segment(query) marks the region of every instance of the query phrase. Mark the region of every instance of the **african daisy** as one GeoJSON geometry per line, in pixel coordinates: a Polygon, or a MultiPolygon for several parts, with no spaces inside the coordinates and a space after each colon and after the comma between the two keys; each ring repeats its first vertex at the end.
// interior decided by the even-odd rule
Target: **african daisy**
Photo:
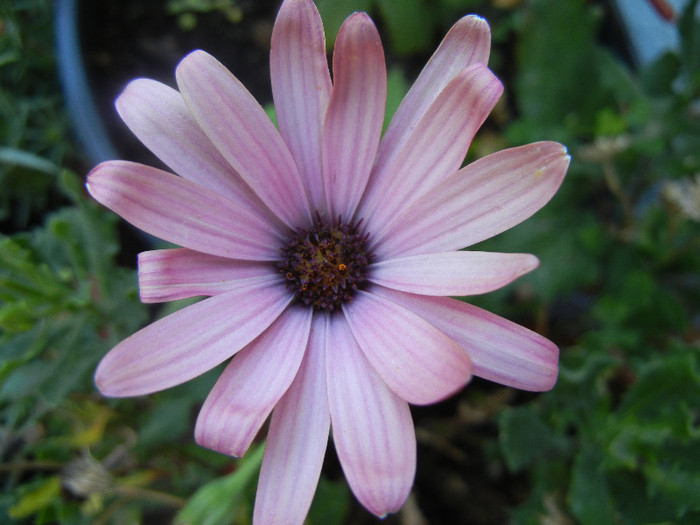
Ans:
{"type": "Polygon", "coordinates": [[[199,296],[208,297],[149,325],[120,343],[104,357],[96,373],[96,385],[105,396],[139,396],[178,385],[232,358],[201,408],[195,431],[197,443],[229,455],[242,456],[271,413],[254,514],[254,524],[302,524],[312,501],[331,430],[340,463],[353,493],[367,509],[379,516],[398,510],[411,490],[416,466],[416,442],[409,405],[435,403],[459,391],[473,375],[535,392],[552,388],[557,376],[558,348],[540,335],[450,296],[481,294],[503,286],[539,265],[534,255],[459,251],[506,230],[532,215],[554,195],[568,169],[569,157],[561,144],[542,142],[496,152],[460,169],[471,141],[502,93],[502,85],[486,66],[490,45],[490,29],[484,20],[472,15],[457,21],[411,88],[382,137],[387,81],[383,49],[376,29],[368,15],[355,12],[342,25],[335,44],[331,81],[321,20],[312,0],[284,0],[274,26],[271,50],[271,78],[279,130],[241,83],[210,55],[197,50],[183,59],[176,72],[178,90],[145,78],[132,81],[115,103],[125,123],[175,174],[132,162],[109,160],[89,173],[87,187],[94,198],[136,226],[181,248],[148,251],[138,256],[140,295],[145,303],[199,296]]]}

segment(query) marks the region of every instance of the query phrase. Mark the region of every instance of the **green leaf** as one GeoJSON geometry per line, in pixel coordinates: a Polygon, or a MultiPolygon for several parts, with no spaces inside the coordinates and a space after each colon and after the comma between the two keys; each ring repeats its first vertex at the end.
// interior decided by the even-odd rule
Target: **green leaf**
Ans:
{"type": "Polygon", "coordinates": [[[346,517],[350,507],[350,492],[345,482],[333,482],[321,477],[307,518],[308,525],[343,525],[346,521],[346,517]]]}
{"type": "Polygon", "coordinates": [[[260,445],[250,450],[238,463],[236,471],[229,475],[212,481],[201,487],[178,513],[175,519],[175,525],[229,525],[240,511],[240,507],[244,491],[253,480],[259,471],[262,460],[264,446],[260,445]]]}
{"type": "Polygon", "coordinates": [[[579,287],[589,285],[597,280],[600,272],[596,251],[604,246],[604,235],[594,217],[585,212],[579,212],[574,216],[568,216],[563,213],[558,214],[552,209],[543,214],[535,217],[501,234],[497,237],[478,244],[476,250],[534,253],[540,260],[540,268],[522,277],[517,283],[530,285],[537,296],[546,302],[552,302],[563,294],[579,287]],[[583,248],[595,243],[596,247],[589,250],[583,248]]]}
{"type": "Polygon", "coordinates": [[[16,519],[25,518],[35,514],[45,507],[51,504],[55,500],[59,498],[61,493],[61,484],[59,476],[51,476],[35,484],[28,490],[21,495],[17,503],[9,509],[9,516],[16,519]]]}
{"type": "Polygon", "coordinates": [[[38,261],[31,249],[29,249],[23,239],[19,242],[9,238],[0,238],[0,300],[11,302],[22,300],[28,301],[33,304],[37,302],[51,302],[60,300],[70,293],[70,289],[51,270],[47,263],[38,261]]]}
{"type": "Polygon", "coordinates": [[[273,103],[268,103],[263,106],[263,108],[268,117],[277,128],[278,126],[277,117],[276,113],[276,109],[273,103]]]}
{"type": "Polygon", "coordinates": [[[322,18],[326,35],[326,43],[329,50],[333,48],[337,34],[344,20],[351,14],[356,11],[369,11],[372,4],[371,0],[316,0],[316,5],[322,18]]]}
{"type": "Polygon", "coordinates": [[[409,88],[409,86],[405,76],[401,69],[394,67],[389,70],[388,75],[387,98],[384,125],[385,130],[391,119],[398,108],[409,88]]]}
{"type": "Polygon", "coordinates": [[[567,439],[553,432],[551,427],[544,422],[536,409],[532,405],[509,409],[503,412],[499,418],[499,441],[501,452],[509,468],[515,472],[540,461],[564,452],[568,445],[567,439]]]}
{"type": "MultiPolygon", "coordinates": [[[[671,502],[675,509],[675,518],[679,518],[685,515],[689,510],[700,511],[700,477],[697,470],[688,467],[681,464],[670,466],[644,469],[649,482],[649,493],[653,496],[659,495],[671,502]]],[[[694,447],[700,446],[697,442],[694,447]]]]}
{"type": "Polygon", "coordinates": [[[597,18],[582,0],[555,2],[548,0],[533,0],[529,4],[517,49],[518,64],[521,70],[516,83],[518,106],[524,117],[540,138],[558,139],[562,132],[562,124],[568,120],[576,123],[577,127],[592,125],[600,93],[597,82],[599,78],[594,57],[594,46],[597,18]]]}
{"type": "Polygon", "coordinates": [[[607,481],[602,464],[602,451],[592,446],[586,446],[578,453],[575,459],[572,471],[571,485],[568,494],[570,508],[582,525],[616,525],[612,500],[607,481]]]}
{"type": "Polygon", "coordinates": [[[85,202],[85,186],[83,178],[77,176],[73,171],[66,169],[62,169],[59,176],[60,188],[63,193],[75,204],[79,204],[85,202]]]}
{"type": "Polygon", "coordinates": [[[641,72],[641,79],[646,89],[653,95],[670,95],[673,91],[673,84],[678,75],[681,65],[680,61],[676,55],[670,52],[661,55],[655,60],[644,67],[641,72]]]}
{"type": "Polygon", "coordinates": [[[659,423],[680,438],[689,438],[691,431],[691,426],[700,394],[700,376],[698,372],[696,356],[690,352],[667,357],[662,360],[652,361],[642,369],[637,380],[625,397],[619,410],[621,417],[633,422],[651,421],[659,423]]]}
{"type": "Polygon", "coordinates": [[[55,164],[41,157],[30,152],[8,147],[0,147],[0,163],[16,166],[18,166],[52,175],[58,174],[60,170],[55,164]]]}
{"type": "Polygon", "coordinates": [[[428,50],[432,43],[432,39],[435,22],[433,6],[421,0],[377,0],[378,7],[383,19],[386,23],[393,49],[401,56],[428,50]]]}
{"type": "Polygon", "coordinates": [[[610,475],[610,487],[615,497],[616,507],[620,523],[627,525],[651,524],[656,525],[677,525],[671,503],[663,498],[651,497],[646,493],[644,478],[638,475],[634,475],[628,472],[616,472],[610,475]]]}
{"type": "Polygon", "coordinates": [[[690,0],[685,7],[680,18],[678,25],[680,37],[681,57],[681,62],[688,78],[687,79],[691,86],[700,87],[700,19],[696,16],[698,0],[690,0]]]}

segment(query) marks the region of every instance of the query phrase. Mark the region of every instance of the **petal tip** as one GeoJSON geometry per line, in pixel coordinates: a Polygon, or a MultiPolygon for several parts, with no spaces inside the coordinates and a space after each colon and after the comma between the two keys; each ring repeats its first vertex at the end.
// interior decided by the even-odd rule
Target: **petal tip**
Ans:
{"type": "Polygon", "coordinates": [[[559,370],[559,349],[557,345],[551,341],[537,334],[542,350],[544,350],[539,357],[539,366],[536,367],[537,373],[532,377],[530,381],[517,387],[524,390],[534,392],[546,392],[552,390],[557,383],[559,370]]]}
{"type": "Polygon", "coordinates": [[[175,72],[176,79],[179,83],[182,74],[190,68],[200,68],[202,62],[212,62],[210,61],[218,62],[214,57],[205,51],[200,49],[197,49],[192,51],[180,60],[176,67],[175,72]]]}
{"type": "Polygon", "coordinates": [[[526,254],[523,267],[523,274],[528,273],[536,269],[540,266],[540,262],[539,258],[534,255],[530,254],[526,254]]]}
{"type": "Polygon", "coordinates": [[[119,387],[118,384],[111,380],[113,375],[106,369],[104,358],[99,364],[94,375],[94,382],[96,387],[102,396],[111,398],[126,397],[119,387]]]}
{"type": "Polygon", "coordinates": [[[455,25],[461,25],[478,26],[479,29],[484,30],[484,29],[490,33],[490,26],[485,18],[477,14],[473,13],[464,16],[455,23],[455,25]]]}

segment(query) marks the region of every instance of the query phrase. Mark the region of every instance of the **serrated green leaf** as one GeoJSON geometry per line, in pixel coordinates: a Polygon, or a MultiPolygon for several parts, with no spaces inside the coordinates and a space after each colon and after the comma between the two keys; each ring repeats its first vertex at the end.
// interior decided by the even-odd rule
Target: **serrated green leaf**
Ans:
{"type": "Polygon", "coordinates": [[[653,361],[643,368],[633,386],[625,396],[619,411],[622,417],[634,422],[647,421],[658,421],[680,438],[689,437],[691,416],[688,412],[689,409],[696,410],[700,392],[700,375],[697,369],[697,364],[694,354],[688,353],[677,356],[671,356],[661,360],[653,361]]]}
{"type": "Polygon", "coordinates": [[[629,420],[621,421],[611,421],[608,433],[615,433],[606,450],[608,454],[605,461],[612,467],[623,467],[633,471],[638,470],[643,462],[651,460],[663,449],[664,444],[669,442],[673,431],[662,424],[646,424],[638,425],[629,420]]]}
{"type": "Polygon", "coordinates": [[[700,511],[700,477],[697,470],[686,469],[683,465],[673,465],[644,469],[648,480],[648,491],[651,496],[661,496],[673,504],[675,511],[675,519],[683,516],[689,511],[700,511]]]}
{"type": "Polygon", "coordinates": [[[17,301],[26,300],[33,304],[40,304],[56,302],[69,293],[69,289],[56,276],[50,269],[48,265],[38,260],[24,242],[20,243],[13,239],[3,237],[0,241],[0,299],[7,301],[17,301]]]}

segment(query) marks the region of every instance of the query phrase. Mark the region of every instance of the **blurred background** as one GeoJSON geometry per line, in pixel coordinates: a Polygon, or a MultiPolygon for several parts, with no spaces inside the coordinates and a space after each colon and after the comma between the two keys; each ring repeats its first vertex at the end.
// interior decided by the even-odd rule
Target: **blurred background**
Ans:
{"type": "MultiPolygon", "coordinates": [[[[389,114],[393,111],[449,27],[464,14],[478,13],[491,23],[493,43],[490,65],[506,86],[505,94],[472,145],[467,162],[506,147],[544,139],[566,143],[573,160],[558,196],[531,220],[480,245],[479,249],[537,254],[541,268],[496,293],[464,299],[527,326],[554,341],[561,349],[560,377],[553,391],[540,394],[522,392],[477,379],[447,402],[413,409],[418,439],[418,470],[413,493],[401,512],[384,520],[387,525],[651,525],[700,523],[700,60],[698,0],[318,0],[330,47],[341,21],[353,10],[368,10],[380,28],[389,67],[389,114]]],[[[279,1],[229,0],[0,0],[0,462],[0,522],[23,524],[151,524],[244,525],[250,523],[263,440],[240,461],[198,447],[192,439],[195,415],[221,369],[171,390],[142,398],[109,401],[98,394],[91,379],[96,363],[114,344],[148,322],[184,305],[180,302],[152,308],[139,303],[135,271],[136,254],[154,244],[85,196],[84,175],[100,160],[121,158],[160,165],[118,119],[112,102],[131,78],[146,76],[174,85],[174,66],[189,50],[204,48],[231,69],[272,114],[268,64],[269,40],[279,1]]],[[[312,525],[379,524],[350,494],[331,445],[308,523],[312,525]]]]}

